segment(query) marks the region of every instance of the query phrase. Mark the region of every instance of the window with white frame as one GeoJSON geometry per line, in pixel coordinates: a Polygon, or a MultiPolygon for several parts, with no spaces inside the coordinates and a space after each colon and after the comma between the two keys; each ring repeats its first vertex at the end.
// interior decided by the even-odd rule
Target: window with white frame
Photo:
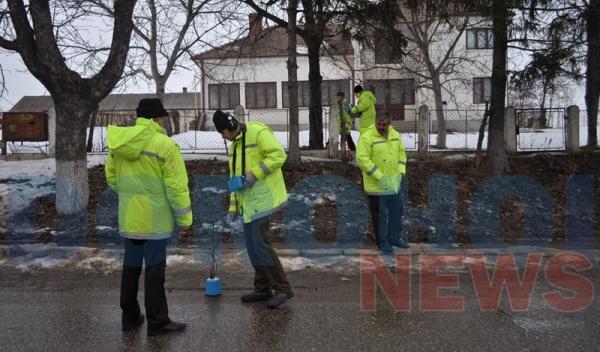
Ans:
{"type": "Polygon", "coordinates": [[[490,101],[491,97],[491,78],[487,77],[478,77],[473,79],[473,104],[483,104],[490,101]]]}
{"type": "Polygon", "coordinates": [[[378,33],[374,41],[375,63],[378,64],[390,64],[403,62],[402,61],[401,49],[402,50],[401,44],[397,38],[391,38],[383,33],[378,33]]]}
{"type": "MultiPolygon", "coordinates": [[[[338,92],[344,92],[346,97],[349,98],[350,84],[349,80],[324,80],[321,84],[321,102],[323,106],[329,106],[336,102],[338,92]]],[[[309,107],[310,98],[309,81],[298,81],[298,107],[309,107]]],[[[289,107],[289,99],[288,82],[282,82],[282,104],[284,108],[289,107]]]]}
{"type": "Polygon", "coordinates": [[[467,49],[493,49],[493,33],[491,28],[473,28],[471,29],[467,29],[466,33],[467,37],[467,49]]]}
{"type": "Polygon", "coordinates": [[[371,80],[366,83],[367,88],[372,88],[374,94],[377,100],[377,104],[381,106],[406,105],[415,105],[415,79],[400,79],[398,80],[371,80]]]}
{"type": "MultiPolygon", "coordinates": [[[[297,81],[298,91],[298,107],[308,107],[310,98],[309,83],[308,81],[297,81]]],[[[283,108],[289,108],[289,95],[288,82],[282,82],[282,104],[283,108]]]]}
{"type": "Polygon", "coordinates": [[[233,109],[240,104],[239,85],[238,83],[231,83],[227,84],[208,84],[209,98],[209,109],[233,109]]]}
{"type": "Polygon", "coordinates": [[[250,109],[267,108],[277,108],[277,101],[276,82],[265,82],[263,83],[245,83],[245,98],[246,108],[250,109]]]}

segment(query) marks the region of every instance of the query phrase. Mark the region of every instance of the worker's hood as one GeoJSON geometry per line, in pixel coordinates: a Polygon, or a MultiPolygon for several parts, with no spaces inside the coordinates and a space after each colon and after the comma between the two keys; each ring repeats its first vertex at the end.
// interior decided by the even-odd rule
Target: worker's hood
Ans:
{"type": "Polygon", "coordinates": [[[128,160],[134,160],[138,159],[141,153],[152,138],[157,133],[164,133],[164,130],[156,123],[150,119],[142,118],[137,118],[135,126],[125,127],[120,127],[112,125],[108,125],[108,147],[112,153],[128,160]]]}

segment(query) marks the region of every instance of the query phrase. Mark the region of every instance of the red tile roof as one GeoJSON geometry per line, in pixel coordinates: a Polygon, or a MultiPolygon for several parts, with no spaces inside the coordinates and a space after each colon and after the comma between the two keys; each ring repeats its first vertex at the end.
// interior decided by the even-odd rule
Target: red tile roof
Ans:
{"type": "MultiPolygon", "coordinates": [[[[255,36],[247,36],[194,56],[194,60],[215,59],[254,58],[277,57],[287,57],[287,29],[280,27],[270,27],[263,30],[255,36]]],[[[353,55],[354,52],[350,38],[339,30],[337,26],[331,26],[329,30],[331,34],[326,36],[324,41],[326,49],[322,49],[328,55],[353,55]]],[[[297,38],[297,46],[306,46],[303,40],[299,35],[297,38]]],[[[301,57],[307,55],[307,51],[302,51],[298,53],[301,57]]]]}

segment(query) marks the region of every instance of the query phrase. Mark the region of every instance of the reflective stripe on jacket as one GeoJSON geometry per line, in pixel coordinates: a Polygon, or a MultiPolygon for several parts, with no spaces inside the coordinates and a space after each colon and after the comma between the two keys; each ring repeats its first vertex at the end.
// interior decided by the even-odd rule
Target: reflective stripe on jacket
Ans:
{"type": "Polygon", "coordinates": [[[395,194],[399,192],[402,177],[406,172],[406,168],[407,156],[400,133],[390,126],[388,129],[387,138],[381,136],[377,130],[374,124],[363,133],[360,136],[357,148],[357,162],[363,173],[363,180],[365,192],[370,195],[384,195],[395,194]]]}
{"type": "Polygon", "coordinates": [[[109,125],[108,130],[108,142],[109,152],[105,167],[105,172],[108,185],[118,194],[119,202],[118,209],[119,229],[123,237],[135,239],[162,239],[170,237],[176,221],[179,226],[192,226],[192,214],[187,173],[183,159],[177,144],[167,136],[159,125],[150,119],[138,118],[135,125],[130,127],[120,127],[109,125]]]}
{"type": "Polygon", "coordinates": [[[242,216],[244,223],[248,223],[271,214],[284,204],[288,198],[287,192],[281,169],[286,159],[286,154],[282,146],[268,126],[259,122],[251,122],[242,126],[242,131],[245,135],[246,153],[245,172],[242,172],[242,133],[236,139],[229,150],[229,163],[230,175],[239,176],[250,171],[258,178],[253,186],[231,193],[229,211],[236,212],[242,216]],[[233,153],[237,153],[235,167],[233,163],[233,153]]]}

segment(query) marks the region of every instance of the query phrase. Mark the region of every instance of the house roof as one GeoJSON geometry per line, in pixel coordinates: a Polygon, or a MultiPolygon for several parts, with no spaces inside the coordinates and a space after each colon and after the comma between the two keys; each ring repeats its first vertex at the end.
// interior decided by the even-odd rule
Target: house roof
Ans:
{"type": "MultiPolygon", "coordinates": [[[[280,27],[269,27],[262,30],[256,35],[250,35],[233,41],[216,48],[207,51],[193,56],[194,60],[215,59],[242,58],[287,57],[287,29],[280,27]]],[[[331,26],[327,29],[330,34],[325,36],[325,49],[321,49],[329,55],[353,55],[354,52],[350,38],[341,31],[338,26],[331,26]]],[[[303,46],[306,47],[304,40],[299,36],[297,36],[297,47],[303,46]]],[[[303,56],[307,55],[307,52],[298,52],[298,55],[303,56]]]]}
{"type": "MultiPolygon", "coordinates": [[[[139,100],[146,98],[158,97],[156,94],[148,93],[142,93],[138,94],[111,94],[101,101],[99,108],[100,111],[134,111],[137,107],[139,100]]],[[[166,110],[193,110],[198,108],[201,104],[201,97],[193,93],[165,93],[163,100],[163,104],[166,110]]],[[[12,108],[9,112],[43,112],[47,111],[54,105],[51,96],[23,96],[12,108]]]]}

